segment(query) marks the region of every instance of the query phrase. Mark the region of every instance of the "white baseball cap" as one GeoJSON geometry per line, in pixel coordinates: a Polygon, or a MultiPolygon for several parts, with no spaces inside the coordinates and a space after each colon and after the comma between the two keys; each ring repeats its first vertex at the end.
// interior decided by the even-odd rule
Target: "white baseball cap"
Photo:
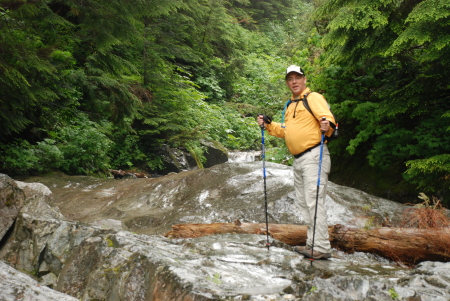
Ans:
{"type": "Polygon", "coordinates": [[[293,72],[297,73],[301,75],[304,75],[304,72],[301,67],[294,65],[289,65],[291,66],[287,67],[286,73],[286,77],[289,73],[293,72]]]}

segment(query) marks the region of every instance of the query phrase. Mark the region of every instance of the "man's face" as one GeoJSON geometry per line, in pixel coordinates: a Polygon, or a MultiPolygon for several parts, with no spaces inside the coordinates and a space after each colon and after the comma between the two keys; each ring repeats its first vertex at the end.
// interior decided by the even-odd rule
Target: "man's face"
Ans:
{"type": "Polygon", "coordinates": [[[290,72],[286,77],[286,83],[288,87],[291,91],[292,93],[295,97],[300,95],[302,91],[306,88],[306,77],[295,72],[290,72]]]}

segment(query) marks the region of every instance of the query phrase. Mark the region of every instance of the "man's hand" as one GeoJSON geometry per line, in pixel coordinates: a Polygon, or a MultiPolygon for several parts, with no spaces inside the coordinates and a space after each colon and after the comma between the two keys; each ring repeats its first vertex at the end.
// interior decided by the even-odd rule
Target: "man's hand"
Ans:
{"type": "Polygon", "coordinates": [[[320,129],[322,133],[326,133],[330,128],[330,124],[328,120],[327,121],[325,117],[322,117],[321,121],[320,119],[320,129]]]}
{"type": "Polygon", "coordinates": [[[263,119],[263,115],[258,115],[257,118],[258,125],[262,128],[263,126],[265,129],[266,124],[265,124],[263,119]]]}
{"type": "Polygon", "coordinates": [[[260,113],[257,117],[257,121],[259,126],[262,128],[266,128],[267,124],[270,124],[271,122],[271,118],[268,116],[261,114],[260,113]]]}

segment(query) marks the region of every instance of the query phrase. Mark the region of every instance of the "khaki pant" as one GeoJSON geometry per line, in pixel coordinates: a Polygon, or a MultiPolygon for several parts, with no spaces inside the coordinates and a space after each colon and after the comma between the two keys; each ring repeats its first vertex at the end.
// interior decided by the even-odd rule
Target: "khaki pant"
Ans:
{"type": "MultiPolygon", "coordinates": [[[[307,245],[312,247],[315,208],[317,191],[319,159],[320,153],[320,146],[306,153],[299,158],[294,159],[294,183],[297,200],[300,212],[308,226],[307,237],[307,245]]],[[[324,253],[329,253],[331,248],[329,240],[327,221],[327,214],[325,204],[324,204],[326,195],[328,176],[331,166],[331,160],[327,145],[324,143],[323,150],[320,184],[319,191],[317,214],[314,243],[314,250],[324,253]]]]}

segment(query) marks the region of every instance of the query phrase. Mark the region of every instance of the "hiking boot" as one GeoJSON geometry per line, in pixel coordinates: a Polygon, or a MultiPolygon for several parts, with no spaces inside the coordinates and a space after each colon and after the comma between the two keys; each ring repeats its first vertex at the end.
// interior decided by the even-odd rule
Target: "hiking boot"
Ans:
{"type": "Polygon", "coordinates": [[[315,259],[327,259],[331,257],[331,254],[329,253],[324,253],[314,250],[313,254],[311,248],[310,248],[306,250],[304,250],[301,252],[305,257],[315,259]]]}
{"type": "Polygon", "coordinates": [[[300,254],[304,255],[304,253],[303,252],[308,250],[311,251],[311,248],[308,246],[296,246],[292,249],[294,249],[294,251],[300,254]]]}

